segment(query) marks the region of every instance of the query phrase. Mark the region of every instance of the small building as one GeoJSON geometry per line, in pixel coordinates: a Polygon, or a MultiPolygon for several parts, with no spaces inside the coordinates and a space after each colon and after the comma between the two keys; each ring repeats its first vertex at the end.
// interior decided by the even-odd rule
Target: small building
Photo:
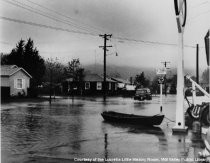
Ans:
{"type": "Polygon", "coordinates": [[[115,93],[117,90],[117,82],[116,82],[113,80],[109,78],[106,78],[106,85],[103,84],[104,80],[103,76],[102,76],[95,74],[87,74],[86,76],[85,74],[84,81],[84,94],[99,94],[103,93],[103,88],[106,87],[106,90],[107,94],[115,94],[115,93]]]}
{"type": "Polygon", "coordinates": [[[30,86],[30,78],[32,78],[32,77],[27,71],[22,68],[15,65],[1,65],[1,75],[0,73],[1,79],[1,96],[2,98],[6,98],[12,96],[27,96],[28,94],[28,89],[30,86]]]}
{"type": "Polygon", "coordinates": [[[111,77],[111,79],[117,82],[117,93],[118,95],[129,96],[134,96],[135,92],[136,86],[132,84],[131,83],[130,81],[119,78],[113,77],[111,77]]]}
{"type": "MultiPolygon", "coordinates": [[[[71,78],[66,79],[64,83],[63,84],[63,90],[65,94],[69,94],[86,95],[98,95],[103,93],[103,89],[105,86],[104,84],[104,80],[102,76],[95,74],[85,74],[83,81],[79,82],[77,81],[73,81],[73,79],[71,78]]],[[[106,79],[106,90],[107,94],[115,94],[117,90],[117,84],[114,80],[107,78],[106,79]]]]}
{"type": "Polygon", "coordinates": [[[128,81],[120,78],[112,77],[111,78],[111,79],[117,82],[117,86],[118,90],[121,90],[126,88],[126,85],[130,85],[131,83],[128,81]]]}

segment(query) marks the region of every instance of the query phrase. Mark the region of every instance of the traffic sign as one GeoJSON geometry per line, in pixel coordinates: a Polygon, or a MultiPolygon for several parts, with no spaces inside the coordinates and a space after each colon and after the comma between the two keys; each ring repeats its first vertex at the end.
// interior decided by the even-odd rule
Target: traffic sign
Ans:
{"type": "Polygon", "coordinates": [[[159,78],[158,80],[158,84],[163,84],[164,82],[164,78],[159,78]]]}

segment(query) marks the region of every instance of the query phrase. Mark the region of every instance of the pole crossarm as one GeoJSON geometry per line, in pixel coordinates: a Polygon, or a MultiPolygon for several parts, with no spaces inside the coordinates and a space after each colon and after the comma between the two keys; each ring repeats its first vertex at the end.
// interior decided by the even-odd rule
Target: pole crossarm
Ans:
{"type": "Polygon", "coordinates": [[[165,68],[167,68],[167,64],[171,63],[170,62],[164,61],[165,62],[160,62],[164,64],[165,68]]]}
{"type": "Polygon", "coordinates": [[[192,79],[189,75],[186,75],[186,77],[189,81],[190,79],[190,83],[191,82],[203,93],[209,98],[210,98],[210,94],[207,92],[198,84],[193,80],[192,79]]]}

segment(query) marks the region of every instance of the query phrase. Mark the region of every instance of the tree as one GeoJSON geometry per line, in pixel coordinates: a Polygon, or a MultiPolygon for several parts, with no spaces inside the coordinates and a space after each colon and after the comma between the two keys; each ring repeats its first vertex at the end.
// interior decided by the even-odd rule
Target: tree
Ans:
{"type": "Polygon", "coordinates": [[[136,75],[134,83],[136,86],[137,84],[137,88],[142,87],[140,86],[147,87],[150,85],[150,81],[147,79],[146,78],[144,74],[144,73],[143,71],[140,75],[136,75]]]}
{"type": "Polygon", "coordinates": [[[79,81],[83,80],[84,73],[84,69],[82,68],[81,67],[79,59],[73,59],[72,61],[68,62],[68,66],[65,68],[65,72],[67,76],[68,77],[74,78],[73,79],[73,81],[79,81]]]}
{"type": "Polygon", "coordinates": [[[177,75],[173,75],[173,77],[168,79],[167,82],[170,83],[171,83],[171,87],[170,92],[172,94],[176,94],[177,80],[177,75]]]}
{"type": "Polygon", "coordinates": [[[50,82],[50,78],[51,76],[49,75],[52,75],[52,82],[55,83],[60,83],[65,79],[64,70],[65,66],[58,61],[56,57],[56,59],[51,59],[53,58],[45,60],[45,64],[46,68],[45,74],[43,78],[43,81],[46,82],[50,82]]]}
{"type": "Polygon", "coordinates": [[[208,67],[207,70],[206,68],[202,74],[202,82],[205,83],[209,83],[209,80],[210,72],[208,67]]]}
{"type": "Polygon", "coordinates": [[[8,61],[7,60],[8,56],[7,58],[8,54],[5,54],[1,53],[1,65],[5,65],[8,61]]]}
{"type": "Polygon", "coordinates": [[[25,69],[32,77],[31,82],[31,87],[33,87],[33,88],[40,84],[41,84],[43,75],[44,75],[45,71],[45,66],[43,58],[40,56],[38,50],[35,48],[34,47],[33,41],[30,37],[25,45],[25,41],[21,39],[17,44],[15,48],[13,49],[12,50],[10,54],[2,56],[3,60],[2,64],[14,64],[25,69]]]}
{"type": "Polygon", "coordinates": [[[158,81],[159,77],[156,76],[153,80],[151,86],[151,92],[155,94],[159,93],[160,91],[160,87],[158,83],[158,81]]]}

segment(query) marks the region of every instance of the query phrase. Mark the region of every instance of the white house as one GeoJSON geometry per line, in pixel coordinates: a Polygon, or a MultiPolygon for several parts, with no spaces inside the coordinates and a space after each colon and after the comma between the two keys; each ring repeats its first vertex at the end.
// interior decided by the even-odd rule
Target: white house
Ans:
{"type": "Polygon", "coordinates": [[[14,96],[21,95],[25,96],[28,94],[27,89],[29,88],[30,84],[30,78],[32,78],[32,77],[27,71],[22,68],[15,65],[1,65],[1,75],[0,73],[1,81],[1,95],[2,97],[9,96],[14,96]]]}

